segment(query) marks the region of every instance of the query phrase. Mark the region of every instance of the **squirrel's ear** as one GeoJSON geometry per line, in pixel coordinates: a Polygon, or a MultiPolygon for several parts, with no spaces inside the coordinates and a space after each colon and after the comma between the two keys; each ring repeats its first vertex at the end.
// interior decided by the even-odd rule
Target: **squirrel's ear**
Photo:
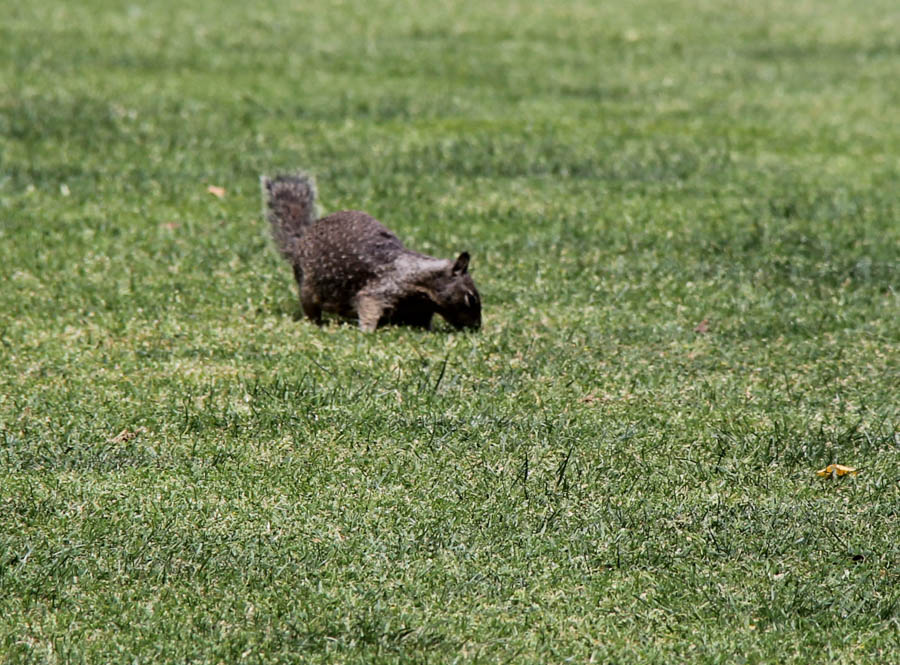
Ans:
{"type": "Polygon", "coordinates": [[[470,256],[468,252],[462,252],[457,259],[453,266],[452,271],[452,275],[459,275],[464,274],[467,272],[470,256]]]}

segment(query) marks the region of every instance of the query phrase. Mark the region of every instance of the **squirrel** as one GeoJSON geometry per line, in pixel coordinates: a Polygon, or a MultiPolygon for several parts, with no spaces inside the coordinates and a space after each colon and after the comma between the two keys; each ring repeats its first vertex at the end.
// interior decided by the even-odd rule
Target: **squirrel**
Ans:
{"type": "Polygon", "coordinates": [[[469,252],[463,251],[455,261],[436,258],[408,250],[395,234],[373,217],[361,211],[345,210],[316,219],[316,186],[311,175],[299,173],[261,178],[265,210],[278,251],[291,264],[298,286],[301,306],[306,317],[321,326],[323,311],[358,320],[361,331],[370,332],[383,325],[405,325],[430,329],[433,314],[438,313],[456,329],[479,329],[481,322],[481,299],[469,271],[469,252]]]}

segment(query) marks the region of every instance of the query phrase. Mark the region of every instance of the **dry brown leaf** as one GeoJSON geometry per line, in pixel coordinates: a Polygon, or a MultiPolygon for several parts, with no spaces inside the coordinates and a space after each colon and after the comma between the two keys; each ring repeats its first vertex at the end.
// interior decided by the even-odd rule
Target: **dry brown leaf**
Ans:
{"type": "Polygon", "coordinates": [[[832,464],[816,472],[817,475],[821,477],[832,476],[841,476],[849,474],[856,475],[860,472],[855,468],[837,464],[832,464]]]}
{"type": "Polygon", "coordinates": [[[146,430],[145,428],[141,427],[133,431],[126,429],[124,429],[115,436],[107,440],[110,443],[122,443],[127,442],[137,437],[138,435],[146,430]]]}
{"type": "Polygon", "coordinates": [[[694,332],[701,334],[706,334],[709,330],[709,323],[708,319],[704,319],[694,328],[694,332]]]}
{"type": "Polygon", "coordinates": [[[224,188],[212,185],[209,185],[206,191],[220,199],[225,196],[226,191],[224,188]]]}

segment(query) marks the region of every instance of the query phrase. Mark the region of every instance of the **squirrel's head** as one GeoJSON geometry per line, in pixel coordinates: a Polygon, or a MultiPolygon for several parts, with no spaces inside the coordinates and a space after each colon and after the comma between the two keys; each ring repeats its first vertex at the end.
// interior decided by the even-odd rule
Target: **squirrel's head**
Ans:
{"type": "Polygon", "coordinates": [[[452,325],[458,329],[479,329],[481,324],[481,300],[475,284],[468,271],[468,266],[470,257],[468,252],[462,252],[449,269],[440,283],[437,290],[437,299],[441,315],[452,325]]]}

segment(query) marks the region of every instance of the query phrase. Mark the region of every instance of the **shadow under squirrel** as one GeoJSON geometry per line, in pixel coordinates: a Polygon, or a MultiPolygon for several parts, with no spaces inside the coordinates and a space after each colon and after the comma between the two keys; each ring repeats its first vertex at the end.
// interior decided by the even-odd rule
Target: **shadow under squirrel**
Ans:
{"type": "Polygon", "coordinates": [[[300,174],[260,178],[267,216],[277,249],[291,265],[299,288],[301,306],[307,318],[321,325],[323,311],[358,319],[360,328],[368,333],[386,324],[407,325],[429,329],[433,314],[438,313],[457,329],[481,327],[481,301],[474,282],[468,272],[469,254],[463,251],[455,261],[435,258],[406,249],[396,235],[370,215],[357,211],[342,211],[317,219],[315,210],[316,188],[310,175],[300,174]]]}

